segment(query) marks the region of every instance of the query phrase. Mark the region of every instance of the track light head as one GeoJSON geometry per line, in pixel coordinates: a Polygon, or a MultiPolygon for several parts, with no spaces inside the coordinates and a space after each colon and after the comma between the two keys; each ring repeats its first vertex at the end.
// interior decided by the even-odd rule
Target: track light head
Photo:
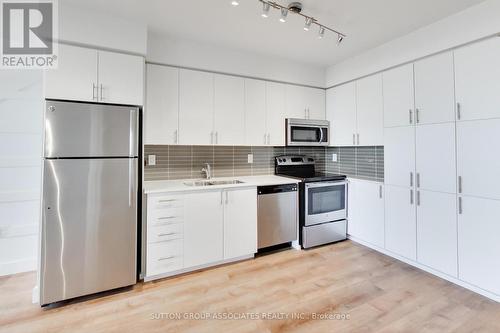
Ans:
{"type": "Polygon", "coordinates": [[[231,0],[231,5],[236,6],[240,5],[239,4],[239,1],[235,0],[233,0],[232,2],[231,0]]]}
{"type": "Polygon", "coordinates": [[[343,36],[339,34],[338,33],[337,44],[338,45],[343,41],[344,37],[345,36],[343,36]]]}
{"type": "Polygon", "coordinates": [[[324,37],[325,32],[325,28],[322,26],[319,27],[318,38],[321,39],[324,37]]]}
{"type": "Polygon", "coordinates": [[[313,20],[311,19],[313,18],[307,17],[306,16],[304,28],[305,31],[309,31],[310,28],[313,20]]]}
{"type": "Polygon", "coordinates": [[[288,13],[288,9],[282,8],[281,9],[281,16],[279,20],[283,23],[287,21],[286,20],[288,13]]]}
{"type": "Polygon", "coordinates": [[[263,2],[263,8],[261,16],[264,18],[267,18],[269,16],[270,4],[266,2],[263,2]]]}

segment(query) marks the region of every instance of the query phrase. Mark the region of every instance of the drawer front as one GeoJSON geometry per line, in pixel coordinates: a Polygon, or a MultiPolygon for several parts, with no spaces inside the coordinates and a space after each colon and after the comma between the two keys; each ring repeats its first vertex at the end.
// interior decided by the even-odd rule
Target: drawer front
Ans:
{"type": "Polygon", "coordinates": [[[166,209],[182,207],[184,206],[184,196],[182,195],[161,195],[157,196],[149,196],[148,199],[148,208],[151,209],[155,209],[153,210],[160,209],[158,210],[166,209]]]}
{"type": "Polygon", "coordinates": [[[173,224],[168,224],[157,226],[148,226],[147,239],[148,243],[170,242],[174,240],[183,238],[183,229],[184,225],[181,223],[177,223],[173,224]]]}
{"type": "Polygon", "coordinates": [[[184,212],[184,208],[180,207],[175,208],[155,209],[148,209],[148,221],[151,225],[158,224],[165,224],[165,222],[179,222],[183,220],[184,212]]]}
{"type": "Polygon", "coordinates": [[[146,273],[148,276],[152,276],[166,273],[172,271],[178,270],[183,268],[183,239],[173,240],[169,242],[164,242],[148,244],[147,249],[147,254],[146,273]]]}

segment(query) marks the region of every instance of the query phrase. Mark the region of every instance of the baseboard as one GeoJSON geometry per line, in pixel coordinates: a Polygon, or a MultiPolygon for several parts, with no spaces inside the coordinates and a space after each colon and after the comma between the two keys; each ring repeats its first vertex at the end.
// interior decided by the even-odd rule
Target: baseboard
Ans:
{"type": "Polygon", "coordinates": [[[467,289],[500,303],[500,295],[495,294],[459,279],[460,278],[453,277],[431,268],[414,261],[372,244],[364,241],[352,236],[348,236],[348,239],[352,240],[352,241],[372,249],[383,254],[425,271],[431,274],[453,283],[467,289]]]}
{"type": "Polygon", "coordinates": [[[37,264],[35,259],[25,259],[21,260],[13,261],[10,262],[0,263],[0,276],[3,276],[15,274],[24,272],[35,271],[37,267],[37,264]]]}

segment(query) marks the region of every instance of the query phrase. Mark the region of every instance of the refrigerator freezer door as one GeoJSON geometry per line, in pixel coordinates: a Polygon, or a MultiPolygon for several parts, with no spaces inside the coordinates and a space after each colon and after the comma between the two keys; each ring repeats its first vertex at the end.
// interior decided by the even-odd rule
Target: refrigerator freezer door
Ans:
{"type": "Polygon", "coordinates": [[[48,100],[46,104],[45,115],[45,139],[44,154],[45,158],[84,157],[126,157],[137,156],[137,138],[138,108],[119,106],[84,103],[52,101],[48,100]]]}
{"type": "Polygon", "coordinates": [[[41,305],[79,296],[130,285],[136,283],[136,227],[137,211],[136,207],[137,185],[137,158],[87,159],[44,160],[44,177],[41,249],[41,305]]]}

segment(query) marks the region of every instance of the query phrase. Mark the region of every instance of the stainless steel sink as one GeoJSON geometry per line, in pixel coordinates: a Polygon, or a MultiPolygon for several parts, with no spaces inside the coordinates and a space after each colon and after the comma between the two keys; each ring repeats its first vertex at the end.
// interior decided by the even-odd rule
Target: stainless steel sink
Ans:
{"type": "Polygon", "coordinates": [[[197,181],[184,182],[185,185],[194,187],[197,186],[206,186],[223,185],[228,185],[245,183],[239,180],[199,180],[197,181]]]}

